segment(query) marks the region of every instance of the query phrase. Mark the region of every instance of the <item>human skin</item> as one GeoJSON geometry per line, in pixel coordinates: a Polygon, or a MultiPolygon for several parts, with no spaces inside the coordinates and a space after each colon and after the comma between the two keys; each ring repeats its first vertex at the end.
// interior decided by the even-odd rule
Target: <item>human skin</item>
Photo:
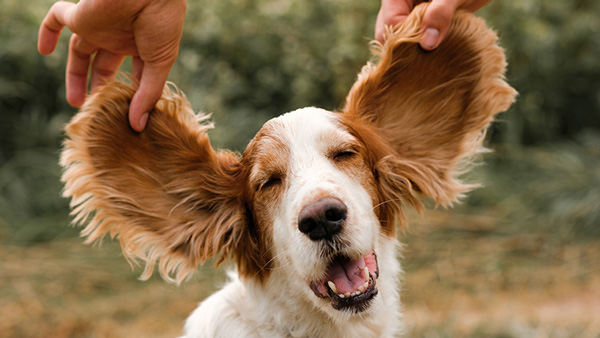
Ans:
{"type": "MultiPolygon", "coordinates": [[[[475,12],[486,4],[490,0],[432,0],[429,5],[424,15],[422,23],[422,28],[423,34],[420,41],[421,47],[427,50],[432,50],[437,48],[446,35],[455,12],[458,10],[466,10],[471,12],[475,12]]],[[[408,15],[416,5],[425,1],[399,0],[382,0],[376,23],[375,37],[378,41],[383,42],[385,38],[385,26],[392,26],[404,21],[408,15]]]]}
{"type": "Polygon", "coordinates": [[[59,1],[52,6],[40,26],[38,38],[38,51],[44,55],[51,54],[55,50],[63,28],[67,27],[73,32],[69,44],[69,53],[66,70],[66,99],[72,106],[79,107],[85,100],[88,88],[88,76],[91,75],[90,88],[92,92],[99,86],[113,79],[120,65],[127,56],[133,56],[132,73],[138,87],[130,105],[129,116],[130,126],[137,131],[143,131],[150,112],[160,97],[170,70],[177,57],[181,38],[187,2],[186,0],[82,0],[77,3],[59,1]]]}
{"type": "MultiPolygon", "coordinates": [[[[80,107],[85,100],[88,90],[88,80],[90,76],[90,91],[112,79],[126,56],[133,56],[132,71],[137,88],[129,109],[129,121],[132,128],[140,133],[144,129],[150,112],[160,97],[170,70],[177,57],[184,23],[187,0],[82,0],[77,3],[59,1],[52,6],[41,24],[38,39],[38,49],[42,55],[49,55],[55,50],[63,28],[67,26],[73,33],[69,45],[69,53],[66,71],[66,99],[73,107],[80,107]]],[[[462,9],[474,12],[486,4],[489,0],[432,0],[423,19],[423,34],[420,44],[426,50],[435,49],[444,38],[456,11],[462,9]]],[[[382,0],[376,24],[376,39],[383,43],[386,25],[391,26],[402,22],[416,5],[424,1],[400,0],[382,0]]]]}

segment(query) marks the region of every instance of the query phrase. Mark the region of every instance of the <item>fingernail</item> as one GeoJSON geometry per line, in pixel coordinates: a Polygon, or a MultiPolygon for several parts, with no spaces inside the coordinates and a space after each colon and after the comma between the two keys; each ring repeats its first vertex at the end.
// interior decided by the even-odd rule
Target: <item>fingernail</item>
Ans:
{"type": "Polygon", "coordinates": [[[435,48],[437,45],[439,39],[439,35],[440,35],[438,30],[433,28],[429,28],[427,29],[426,29],[423,36],[421,40],[422,45],[426,48],[435,48]]]}
{"type": "Polygon", "coordinates": [[[138,126],[140,130],[143,130],[145,128],[149,115],[149,113],[144,113],[141,117],[138,123],[138,126]]]}

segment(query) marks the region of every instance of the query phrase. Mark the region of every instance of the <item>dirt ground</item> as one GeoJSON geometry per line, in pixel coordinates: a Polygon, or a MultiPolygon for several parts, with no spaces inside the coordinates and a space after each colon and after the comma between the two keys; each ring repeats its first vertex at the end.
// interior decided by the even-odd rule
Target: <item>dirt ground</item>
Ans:
{"type": "MultiPolygon", "coordinates": [[[[421,217],[412,215],[410,230],[399,236],[404,243],[403,264],[406,271],[402,288],[407,337],[600,337],[600,240],[572,243],[553,243],[542,234],[500,232],[494,215],[465,215],[458,212],[432,211],[421,217]]],[[[208,266],[201,267],[197,276],[179,286],[166,283],[156,276],[145,282],[137,280],[142,269],[132,270],[121,255],[117,244],[108,241],[100,247],[83,245],[81,239],[74,238],[29,247],[0,245],[0,337],[175,337],[180,334],[186,317],[202,299],[218,288],[225,280],[224,269],[215,270],[208,266]]]]}

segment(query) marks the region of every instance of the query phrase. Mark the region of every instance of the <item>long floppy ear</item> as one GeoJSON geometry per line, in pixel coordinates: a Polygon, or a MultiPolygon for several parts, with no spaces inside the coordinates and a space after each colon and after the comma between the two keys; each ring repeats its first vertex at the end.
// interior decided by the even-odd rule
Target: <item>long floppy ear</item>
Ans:
{"type": "Polygon", "coordinates": [[[150,119],[144,132],[136,133],[129,127],[127,115],[130,100],[134,92],[131,86],[117,81],[105,86],[87,100],[84,106],[66,127],[67,136],[60,162],[64,169],[62,179],[65,184],[64,196],[70,197],[74,223],[87,224],[82,232],[89,242],[101,239],[108,234],[119,239],[124,253],[128,259],[146,261],[146,267],[141,278],[149,278],[157,261],[162,277],[179,282],[196,269],[197,265],[221,253],[218,263],[225,258],[234,257],[243,273],[259,263],[254,253],[259,245],[246,229],[250,225],[242,199],[243,191],[238,156],[228,152],[214,152],[205,133],[211,127],[203,116],[196,116],[183,96],[167,86],[150,119]]]}
{"type": "Polygon", "coordinates": [[[379,57],[378,64],[366,64],[348,95],[342,116],[351,122],[370,126],[391,148],[391,155],[381,159],[377,169],[390,174],[383,178],[391,185],[395,181],[410,191],[388,193],[388,198],[401,198],[418,207],[422,206],[417,194],[432,198],[437,204],[449,205],[474,186],[460,182],[458,176],[465,172],[472,156],[479,151],[487,128],[495,114],[507,110],[517,93],[503,80],[506,63],[503,51],[496,43],[497,37],[493,31],[487,28],[483,20],[465,12],[457,13],[446,38],[435,51],[425,51],[419,47],[421,20],[428,4],[422,4],[415,8],[404,23],[394,29],[389,29],[385,44],[376,53],[379,57]]]}

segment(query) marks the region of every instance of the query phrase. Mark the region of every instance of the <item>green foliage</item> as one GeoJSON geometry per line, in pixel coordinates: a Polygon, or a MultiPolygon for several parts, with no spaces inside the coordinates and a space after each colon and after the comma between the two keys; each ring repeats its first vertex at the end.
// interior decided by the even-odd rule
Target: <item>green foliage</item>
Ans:
{"type": "Polygon", "coordinates": [[[62,127],[74,110],[67,108],[64,97],[64,52],[59,51],[56,56],[45,58],[38,54],[36,48],[37,34],[37,26],[51,2],[39,2],[40,6],[32,6],[26,2],[6,1],[3,6],[0,35],[3,47],[0,51],[0,239],[24,243],[46,241],[61,233],[69,233],[67,201],[60,198],[61,185],[60,180],[60,170],[57,163],[57,152],[62,134],[62,127]]]}
{"type": "Polygon", "coordinates": [[[217,128],[211,134],[218,145],[223,145],[242,150],[264,122],[270,118],[301,107],[312,106],[334,109],[340,107],[359,69],[369,57],[368,42],[372,39],[375,16],[378,6],[377,1],[341,1],[232,0],[226,1],[190,2],[178,62],[171,76],[188,95],[195,109],[213,113],[217,128]]]}
{"type": "MultiPolygon", "coordinates": [[[[548,227],[570,224],[567,228],[587,234],[598,234],[598,169],[597,134],[600,129],[600,26],[600,1],[554,2],[527,0],[514,2],[493,1],[480,13],[498,30],[509,59],[509,81],[521,92],[517,102],[494,129],[493,140],[508,147],[487,168],[493,176],[488,187],[469,199],[471,205],[488,207],[498,204],[517,210],[522,206],[525,219],[551,219],[548,227]],[[582,137],[581,130],[590,130],[586,141],[572,141],[582,137]],[[535,145],[539,148],[523,148],[522,145],[535,145]],[[510,184],[515,176],[520,183],[510,184]]],[[[308,1],[271,0],[222,0],[218,1],[190,1],[179,58],[172,70],[171,79],[187,94],[195,109],[213,113],[217,128],[210,133],[215,146],[242,150],[261,125],[269,118],[300,107],[317,106],[329,109],[340,107],[360,68],[369,57],[368,43],[371,38],[379,2],[354,0],[308,1]]],[[[22,1],[4,0],[0,17],[0,170],[0,240],[27,243],[50,240],[63,233],[69,233],[67,201],[60,198],[58,155],[63,126],[75,110],[67,105],[64,96],[64,75],[68,37],[64,35],[53,56],[42,57],[36,52],[37,27],[53,0],[22,1]]],[[[538,221],[522,225],[534,228],[538,221]]]]}
{"type": "Polygon", "coordinates": [[[507,122],[502,131],[496,134],[495,139],[504,143],[529,145],[551,142],[566,138],[571,139],[584,129],[600,129],[600,2],[591,0],[557,1],[526,0],[526,1],[493,1],[481,12],[491,26],[497,29],[508,56],[509,67],[508,80],[520,93],[517,102],[511,111],[503,117],[507,122]]]}
{"type": "Polygon", "coordinates": [[[507,226],[501,231],[518,232],[535,231],[550,234],[553,239],[559,241],[568,241],[575,238],[582,239],[600,238],[600,134],[590,132],[580,134],[575,141],[566,141],[541,148],[536,147],[522,148],[509,145],[505,146],[498,145],[496,153],[486,157],[486,163],[471,176],[476,176],[475,181],[483,181],[488,188],[476,190],[469,196],[468,204],[471,208],[480,206],[485,209],[493,209],[507,226]]]}

